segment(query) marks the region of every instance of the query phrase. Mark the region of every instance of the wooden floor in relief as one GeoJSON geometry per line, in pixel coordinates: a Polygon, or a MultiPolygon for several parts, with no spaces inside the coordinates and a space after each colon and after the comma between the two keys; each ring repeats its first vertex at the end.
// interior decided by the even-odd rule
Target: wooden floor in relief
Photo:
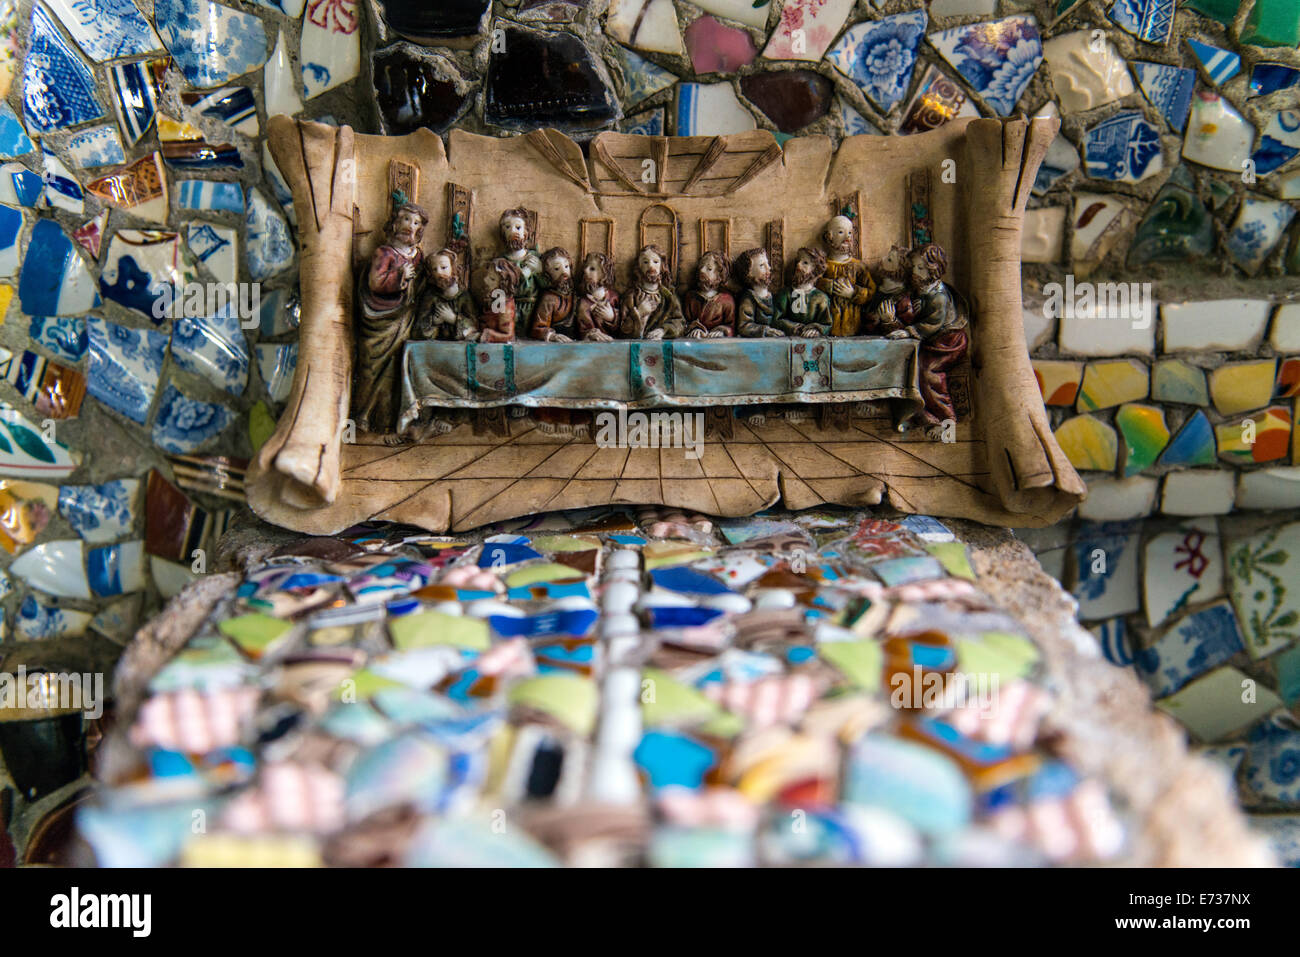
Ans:
{"type": "Polygon", "coordinates": [[[918,433],[898,434],[885,419],[852,419],[847,427],[821,428],[812,420],[774,420],[752,427],[738,421],[731,439],[706,434],[697,459],[680,448],[601,448],[593,440],[544,433],[529,419],[512,419],[510,436],[474,434],[467,424],[426,444],[397,447],[360,443],[343,447],[342,492],[333,507],[355,510],[354,522],[387,512],[387,517],[459,530],[528,513],[605,504],[662,503],[715,515],[745,515],[783,501],[788,508],[801,508],[830,503],[862,506],[884,500],[910,512],[912,492],[921,485],[946,484],[970,509],[1002,513],[998,499],[982,489],[987,475],[983,441],[973,437],[969,425],[963,424],[950,444],[932,440],[918,433]]]}

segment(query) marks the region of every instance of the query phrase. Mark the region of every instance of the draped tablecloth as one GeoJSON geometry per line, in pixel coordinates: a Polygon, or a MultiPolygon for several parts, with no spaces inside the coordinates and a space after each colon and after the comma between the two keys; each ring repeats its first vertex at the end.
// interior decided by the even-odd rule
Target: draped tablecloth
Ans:
{"type": "Polygon", "coordinates": [[[424,408],[484,408],[509,405],[577,409],[599,409],[726,406],[767,403],[829,403],[891,399],[919,406],[918,340],[873,338],[784,338],[553,343],[527,342],[492,344],[417,340],[404,346],[402,382],[403,398],[398,432],[408,427],[424,408]]]}

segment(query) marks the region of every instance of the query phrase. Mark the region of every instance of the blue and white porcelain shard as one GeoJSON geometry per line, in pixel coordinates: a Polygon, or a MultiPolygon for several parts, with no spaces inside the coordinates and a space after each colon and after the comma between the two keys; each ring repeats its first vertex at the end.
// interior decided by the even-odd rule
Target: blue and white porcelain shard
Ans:
{"type": "Polygon", "coordinates": [[[219,282],[234,283],[238,277],[238,235],[235,229],[204,222],[196,222],[186,226],[186,244],[195,257],[219,282]]]}
{"type": "Polygon", "coordinates": [[[33,227],[19,283],[19,296],[23,312],[32,315],[69,315],[82,313],[99,306],[101,302],[94,279],[71,239],[57,223],[48,219],[39,219],[33,227]]]}
{"type": "Polygon", "coordinates": [[[757,129],[758,125],[753,116],[740,102],[731,84],[726,82],[707,84],[682,82],[677,89],[676,132],[680,136],[703,135],[722,135],[757,129]]]}
{"type": "Polygon", "coordinates": [[[127,159],[116,127],[112,124],[105,124],[77,132],[68,139],[66,149],[75,164],[83,168],[124,164],[127,159]]]}
{"type": "Polygon", "coordinates": [[[24,129],[21,120],[7,103],[0,101],[0,157],[13,158],[31,153],[36,148],[24,129]]]}
{"type": "Polygon", "coordinates": [[[281,272],[293,263],[294,248],[284,216],[264,198],[260,190],[249,189],[245,211],[245,257],[252,281],[263,281],[281,272]]]}
{"type": "Polygon", "coordinates": [[[80,215],[84,210],[84,193],[77,179],[61,160],[47,149],[43,149],[42,160],[43,164],[44,200],[48,206],[80,215]]]}
{"type": "Polygon", "coordinates": [[[16,558],[10,565],[10,573],[21,579],[29,586],[52,596],[88,600],[92,597],[83,562],[84,545],[79,539],[66,539],[47,542],[34,547],[16,558]]]}
{"type": "Polygon", "coordinates": [[[674,74],[619,44],[613,44],[613,50],[622,69],[626,90],[624,105],[628,107],[634,106],[649,97],[673,85],[678,79],[674,74]]]}
{"type": "Polygon", "coordinates": [[[1196,677],[1224,663],[1244,649],[1244,641],[1232,605],[1227,601],[1219,601],[1180,619],[1160,638],[1134,655],[1134,663],[1139,674],[1151,687],[1153,696],[1162,697],[1172,694],[1196,677]]]}
{"type": "Polygon", "coordinates": [[[253,138],[260,132],[256,106],[252,91],[248,86],[234,86],[215,90],[194,104],[193,108],[207,118],[218,120],[243,135],[253,138]]]}
{"type": "Polygon", "coordinates": [[[1226,241],[1227,250],[1237,264],[1250,275],[1256,273],[1277,246],[1296,214],[1295,206],[1282,201],[1256,198],[1247,196],[1243,201],[1239,212],[1226,241]]]}
{"type": "Polygon", "coordinates": [[[38,602],[34,596],[28,595],[22,602],[15,620],[15,629],[18,636],[26,640],[37,640],[56,637],[79,637],[83,635],[92,617],[89,613],[59,607],[38,602]]]}
{"type": "Polygon", "coordinates": [[[238,182],[218,182],[209,180],[189,179],[179,181],[178,205],[183,208],[195,210],[210,210],[232,212],[240,212],[244,207],[244,197],[242,188],[238,182]]]}
{"type": "Polygon", "coordinates": [[[286,289],[274,289],[263,292],[260,312],[259,337],[266,338],[285,334],[297,329],[299,322],[299,305],[295,289],[292,294],[286,289]]]}
{"type": "Polygon", "coordinates": [[[664,135],[666,127],[666,112],[662,107],[625,118],[620,125],[621,131],[628,134],[652,136],[664,135]]]}
{"type": "Polygon", "coordinates": [[[259,343],[256,347],[259,371],[262,379],[272,400],[278,403],[284,402],[288,397],[297,363],[298,353],[298,342],[285,344],[259,343]]]}
{"type": "Polygon", "coordinates": [[[140,480],[133,478],[115,480],[96,485],[65,485],[60,488],[58,498],[58,510],[82,539],[92,543],[111,542],[130,534],[134,527],[139,496],[140,480]]]}
{"type": "Polygon", "coordinates": [[[90,588],[97,598],[107,598],[142,590],[146,584],[143,544],[139,539],[86,549],[85,559],[86,575],[90,588]]]}
{"type": "Polygon", "coordinates": [[[24,222],[24,216],[20,210],[0,206],[0,279],[7,280],[14,278],[18,273],[21,260],[21,251],[20,240],[24,222]]]}
{"type": "Polygon", "coordinates": [[[844,127],[846,136],[861,135],[882,135],[882,131],[866,118],[857,110],[844,101],[842,97],[837,96],[835,100],[835,111],[844,127]]]}
{"type": "Polygon", "coordinates": [[[101,290],[105,298],[135,311],[157,324],[173,312],[172,308],[185,291],[185,285],[192,274],[185,266],[178,234],[148,230],[119,230],[113,237],[104,258],[101,274],[101,290]]]}
{"type": "Polygon", "coordinates": [[[22,76],[24,111],[28,127],[44,133],[96,120],[104,116],[106,112],[95,95],[95,77],[75,50],[66,43],[47,12],[40,4],[33,4],[27,54],[24,60],[22,76]]]}
{"type": "Polygon", "coordinates": [[[1215,85],[1220,85],[1235,76],[1241,69],[1241,59],[1238,54],[1191,38],[1186,38],[1187,43],[1207,79],[1215,85]]]}
{"type": "Polygon", "coordinates": [[[1185,130],[1187,118],[1191,108],[1191,101],[1196,77],[1195,70],[1163,64],[1131,60],[1130,65],[1146,98],[1161,114],[1173,129],[1181,133],[1185,130]]]}
{"type": "Polygon", "coordinates": [[[972,24],[930,34],[928,39],[941,56],[950,63],[984,101],[1000,116],[1009,117],[1043,60],[1042,44],[1036,20],[1031,16],[1013,16],[1004,19],[972,24]]]}
{"type": "Polygon", "coordinates": [[[86,55],[97,62],[140,55],[161,50],[161,42],[142,12],[129,0],[45,0],[86,55]]]}
{"type": "Polygon", "coordinates": [[[41,176],[16,163],[0,164],[0,205],[34,207],[40,201],[44,184],[41,176]]]}
{"type": "Polygon", "coordinates": [[[263,91],[265,110],[268,117],[280,114],[288,116],[295,116],[302,111],[303,105],[298,93],[297,82],[298,75],[292,66],[282,30],[277,36],[276,44],[270,58],[263,69],[263,91]]]}
{"type": "Polygon", "coordinates": [[[1091,177],[1119,182],[1136,183],[1159,172],[1163,167],[1159,130],[1146,121],[1142,113],[1135,111],[1126,111],[1114,115],[1088,130],[1084,139],[1084,151],[1087,174],[1091,177]]]}
{"type": "Polygon", "coordinates": [[[283,210],[290,225],[297,227],[293,203],[293,195],[274,160],[265,141],[263,147],[262,162],[264,178],[271,188],[272,193],[276,201],[283,210]]]}
{"type": "Polygon", "coordinates": [[[234,412],[225,406],[193,399],[186,396],[174,385],[168,384],[162,395],[152,431],[153,444],[165,451],[176,454],[187,454],[195,451],[224,431],[234,419],[234,412]]]}
{"type": "MultiPolygon", "coordinates": [[[[1287,805],[1293,808],[1300,803],[1300,775],[1296,769],[1300,759],[1300,726],[1293,715],[1284,709],[1279,709],[1250,729],[1246,737],[1247,746],[1241,769],[1241,779],[1245,785],[1245,791],[1257,800],[1277,805],[1287,805]]],[[[1291,832],[1286,839],[1287,843],[1279,855],[1293,866],[1300,864],[1300,818],[1290,816],[1291,832]]],[[[1284,821],[1289,819],[1279,815],[1276,820],[1284,821]]]]}
{"type": "Polygon", "coordinates": [[[1109,11],[1109,18],[1128,33],[1146,42],[1157,44],[1167,43],[1172,35],[1176,5],[1175,0],[1115,0],[1109,11]]]}
{"type": "Polygon", "coordinates": [[[61,442],[46,439],[43,433],[17,410],[6,403],[0,401],[0,474],[46,481],[65,478],[80,465],[80,454],[73,452],[61,442]]]}
{"type": "Polygon", "coordinates": [[[891,111],[906,95],[917,60],[917,53],[929,19],[924,11],[913,11],[853,25],[826,54],[826,59],[842,73],[855,82],[882,113],[891,111]]]}
{"type": "Polygon", "coordinates": [[[360,36],[357,4],[348,0],[308,0],[300,38],[300,56],[305,97],[308,101],[357,77],[360,70],[360,36]]]}
{"type": "Polygon", "coordinates": [[[1282,64],[1272,63],[1259,63],[1253,67],[1250,82],[1251,95],[1261,96],[1300,85],[1300,69],[1282,64]]]}
{"type": "Polygon", "coordinates": [[[301,16],[304,6],[305,0],[252,0],[253,4],[281,13],[290,19],[296,19],[301,16]]]}
{"type": "Polygon", "coordinates": [[[1294,158],[1300,151],[1300,112],[1292,110],[1280,110],[1272,116],[1262,133],[1260,145],[1252,156],[1256,173],[1262,175],[1271,173],[1294,158]]]}
{"type": "Polygon", "coordinates": [[[72,362],[79,362],[84,356],[87,350],[87,340],[86,323],[84,317],[55,317],[33,316],[29,324],[29,337],[37,344],[43,347],[57,357],[72,362]]]}
{"type": "Polygon", "coordinates": [[[179,317],[173,322],[171,344],[172,360],[183,370],[200,376],[215,386],[235,395],[242,393],[247,382],[250,358],[248,343],[241,329],[237,311],[228,307],[215,315],[201,318],[179,317]]]}
{"type": "Polygon", "coordinates": [[[157,388],[165,354],[168,337],[166,333],[150,330],[131,328],[92,316],[87,318],[89,357],[87,369],[87,392],[94,398],[141,425],[145,422],[157,388]]]}
{"type": "MultiPolygon", "coordinates": [[[[1081,164],[1079,153],[1072,143],[1060,132],[1048,147],[1031,190],[1036,195],[1043,195],[1064,177],[1078,169],[1081,164]]],[[[1059,109],[1054,101],[1049,101],[1041,111],[1035,117],[1059,118],[1059,109]]]]}
{"type": "Polygon", "coordinates": [[[133,62],[111,66],[110,73],[118,116],[128,142],[132,145],[138,142],[154,122],[157,106],[157,94],[147,62],[133,62]]]}
{"type": "Polygon", "coordinates": [[[260,17],[237,11],[209,0],[156,0],[154,13],[157,29],[175,63],[191,86],[201,88],[219,86],[262,66],[269,54],[265,29],[260,17]]]}

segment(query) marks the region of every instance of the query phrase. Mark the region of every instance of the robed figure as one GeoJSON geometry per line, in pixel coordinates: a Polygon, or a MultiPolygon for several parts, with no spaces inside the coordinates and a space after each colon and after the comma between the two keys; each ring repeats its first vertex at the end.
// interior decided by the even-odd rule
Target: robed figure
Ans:
{"type": "Polygon", "coordinates": [[[388,435],[394,439],[400,400],[402,349],[411,335],[416,316],[415,306],[423,257],[420,245],[429,218],[422,208],[411,202],[397,207],[385,229],[387,242],[377,248],[359,281],[356,327],[356,356],[352,397],[352,416],[359,429],[388,435]]]}

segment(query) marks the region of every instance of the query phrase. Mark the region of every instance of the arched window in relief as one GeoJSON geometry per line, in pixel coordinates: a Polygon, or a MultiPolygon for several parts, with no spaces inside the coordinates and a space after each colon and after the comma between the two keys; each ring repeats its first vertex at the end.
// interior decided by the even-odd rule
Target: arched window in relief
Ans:
{"type": "Polygon", "coordinates": [[[638,227],[638,248],[654,243],[664,249],[668,259],[667,275],[671,277],[674,284],[678,284],[678,269],[680,262],[680,225],[677,212],[665,204],[654,204],[645,208],[640,217],[638,227]]]}

